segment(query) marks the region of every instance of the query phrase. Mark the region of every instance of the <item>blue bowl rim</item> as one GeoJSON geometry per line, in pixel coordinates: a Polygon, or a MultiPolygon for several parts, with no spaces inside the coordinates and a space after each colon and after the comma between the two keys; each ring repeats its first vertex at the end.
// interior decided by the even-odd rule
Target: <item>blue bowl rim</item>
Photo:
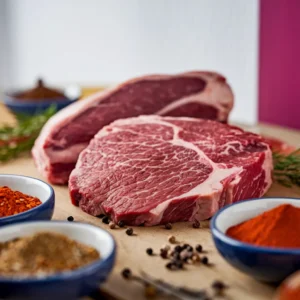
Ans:
{"type": "Polygon", "coordinates": [[[8,93],[5,93],[2,102],[5,104],[17,107],[32,107],[50,105],[52,104],[63,105],[70,103],[76,102],[79,98],[80,97],[77,97],[73,99],[69,98],[66,96],[51,98],[51,100],[46,100],[39,102],[35,101],[32,99],[27,99],[27,101],[20,101],[12,95],[8,93]]]}
{"type": "Polygon", "coordinates": [[[278,247],[278,248],[267,247],[257,246],[239,241],[228,236],[219,229],[216,225],[216,221],[219,215],[224,211],[236,205],[255,200],[270,200],[274,199],[283,200],[283,199],[298,200],[300,201],[300,198],[286,197],[264,197],[262,198],[253,198],[240,201],[228,205],[219,210],[213,217],[210,223],[210,227],[212,232],[212,235],[220,239],[225,243],[238,248],[243,249],[249,252],[259,252],[267,254],[279,254],[286,255],[291,254],[296,255],[300,255],[300,248],[282,248],[278,247]]]}
{"type": "MultiPolygon", "coordinates": [[[[20,277],[19,278],[15,277],[6,277],[0,276],[0,283],[15,283],[30,284],[49,283],[59,281],[70,280],[74,280],[86,275],[84,273],[90,273],[98,269],[100,269],[110,260],[115,256],[116,250],[116,244],[115,240],[111,234],[107,231],[101,228],[94,225],[89,224],[80,222],[76,222],[77,225],[88,227],[95,227],[98,229],[103,231],[108,234],[112,241],[112,250],[110,254],[104,259],[100,259],[88,265],[72,271],[64,272],[52,275],[39,278],[40,277],[28,277],[24,278],[20,277]]],[[[71,223],[72,222],[62,221],[52,221],[34,221],[26,222],[26,224],[43,223],[56,223],[54,224],[71,223]]],[[[18,224],[7,225],[9,226],[16,226],[22,224],[20,223],[18,224]]]]}
{"type": "Polygon", "coordinates": [[[40,179],[29,176],[13,174],[0,174],[0,178],[5,176],[23,178],[28,178],[32,179],[36,181],[39,181],[46,185],[50,188],[50,195],[47,200],[46,200],[39,205],[26,211],[15,215],[4,217],[0,217],[0,225],[2,221],[8,222],[11,221],[19,219],[17,218],[22,218],[22,220],[24,220],[24,216],[28,215],[28,217],[32,215],[32,213],[41,209],[45,206],[48,205],[51,200],[53,200],[53,202],[55,202],[54,198],[55,194],[54,190],[51,185],[40,179]]]}

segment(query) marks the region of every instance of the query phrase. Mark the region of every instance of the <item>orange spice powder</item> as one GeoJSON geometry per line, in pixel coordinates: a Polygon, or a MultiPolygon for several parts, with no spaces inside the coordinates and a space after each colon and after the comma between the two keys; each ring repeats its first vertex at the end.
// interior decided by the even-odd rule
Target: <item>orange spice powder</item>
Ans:
{"type": "Polygon", "coordinates": [[[300,208],[294,206],[289,204],[283,204],[268,211],[267,211],[260,215],[242,223],[232,227],[227,230],[226,234],[230,237],[241,241],[259,246],[271,247],[294,248],[300,248],[300,208]]]}
{"type": "Polygon", "coordinates": [[[9,187],[5,186],[1,187],[0,188],[0,217],[5,217],[17,214],[23,212],[24,212],[37,206],[41,204],[42,203],[38,198],[27,195],[20,192],[11,190],[9,187]]]}

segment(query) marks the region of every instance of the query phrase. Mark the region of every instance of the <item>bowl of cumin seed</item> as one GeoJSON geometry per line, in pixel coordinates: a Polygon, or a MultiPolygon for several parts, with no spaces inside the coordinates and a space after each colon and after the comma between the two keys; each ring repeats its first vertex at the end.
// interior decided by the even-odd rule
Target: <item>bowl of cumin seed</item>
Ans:
{"type": "Polygon", "coordinates": [[[114,239],[107,231],[92,225],[74,222],[51,221],[39,221],[14,224],[0,228],[0,299],[41,299],[45,300],[56,299],[76,299],[89,295],[99,289],[99,285],[107,279],[114,265],[116,252],[116,247],[114,239]]]}

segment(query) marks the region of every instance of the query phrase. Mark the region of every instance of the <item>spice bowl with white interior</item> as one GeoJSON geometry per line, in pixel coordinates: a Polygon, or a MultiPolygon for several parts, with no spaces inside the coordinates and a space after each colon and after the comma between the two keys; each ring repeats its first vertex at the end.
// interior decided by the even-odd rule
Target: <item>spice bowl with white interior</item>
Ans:
{"type": "Polygon", "coordinates": [[[98,251],[100,258],[80,268],[70,271],[66,271],[49,275],[28,276],[24,277],[12,276],[8,277],[2,273],[0,276],[0,299],[77,299],[83,296],[86,296],[98,288],[100,284],[106,280],[114,265],[116,252],[116,246],[113,237],[106,231],[98,227],[92,225],[74,222],[54,221],[40,221],[38,222],[31,222],[7,226],[0,229],[0,243],[11,241],[16,238],[28,237],[37,233],[45,232],[59,234],[63,235],[77,242],[93,248],[98,251]]]}
{"type": "MultiPolygon", "coordinates": [[[[55,199],[55,194],[53,189],[50,185],[45,182],[38,179],[26,176],[19,175],[5,174],[0,174],[0,188],[6,186],[12,190],[20,192],[29,196],[35,197],[39,199],[41,203],[39,205],[22,212],[10,215],[4,217],[0,217],[0,227],[9,224],[29,221],[40,220],[51,220],[54,211],[55,199]]],[[[8,201],[0,198],[0,206],[2,201],[8,201]]],[[[5,203],[3,203],[2,210],[5,206],[5,203]]]]}
{"type": "Polygon", "coordinates": [[[211,222],[211,230],[214,242],[216,247],[225,260],[234,267],[247,274],[261,281],[273,283],[278,283],[285,279],[287,276],[300,269],[300,248],[291,248],[258,246],[239,241],[230,237],[226,234],[227,230],[233,226],[240,224],[259,215],[283,204],[290,204],[296,207],[300,207],[300,199],[292,198],[263,198],[241,201],[225,207],[215,214],[211,222]]]}

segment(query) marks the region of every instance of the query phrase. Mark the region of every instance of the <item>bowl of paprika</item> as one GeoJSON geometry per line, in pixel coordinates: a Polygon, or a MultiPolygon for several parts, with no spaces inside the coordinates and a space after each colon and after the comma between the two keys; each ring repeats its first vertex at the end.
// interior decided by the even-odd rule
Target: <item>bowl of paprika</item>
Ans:
{"type": "Polygon", "coordinates": [[[232,204],[225,207],[215,214],[211,222],[211,231],[215,245],[219,252],[229,264],[260,281],[272,283],[278,283],[294,272],[300,269],[300,199],[294,198],[262,198],[243,201],[232,204]]]}
{"type": "Polygon", "coordinates": [[[54,211],[55,197],[53,188],[47,183],[35,178],[20,175],[4,174],[0,174],[0,226],[8,225],[14,223],[39,220],[51,220],[54,211]]]}

